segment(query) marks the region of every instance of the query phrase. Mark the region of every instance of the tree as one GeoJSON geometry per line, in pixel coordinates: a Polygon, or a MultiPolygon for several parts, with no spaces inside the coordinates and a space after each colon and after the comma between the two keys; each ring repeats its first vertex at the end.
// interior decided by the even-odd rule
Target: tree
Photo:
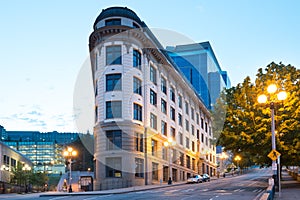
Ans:
{"type": "MultiPolygon", "coordinates": [[[[257,96],[262,93],[266,93],[267,86],[271,83],[275,83],[278,87],[288,91],[288,99],[282,104],[276,103],[276,114],[275,118],[276,124],[276,132],[277,150],[282,154],[281,158],[281,162],[286,165],[296,165],[300,160],[300,104],[299,100],[300,94],[300,70],[290,65],[271,63],[264,70],[260,68],[256,76],[255,84],[251,82],[250,78],[246,77],[243,82],[234,87],[225,90],[224,93],[217,102],[215,108],[225,108],[226,112],[223,129],[219,131],[220,135],[216,144],[224,146],[226,150],[230,150],[234,153],[239,153],[243,152],[248,155],[253,162],[260,164],[271,164],[271,160],[266,156],[271,150],[271,120],[270,116],[271,111],[268,105],[260,105],[257,101],[257,96]]],[[[213,118],[218,118],[218,114],[213,114],[213,118]]]]}

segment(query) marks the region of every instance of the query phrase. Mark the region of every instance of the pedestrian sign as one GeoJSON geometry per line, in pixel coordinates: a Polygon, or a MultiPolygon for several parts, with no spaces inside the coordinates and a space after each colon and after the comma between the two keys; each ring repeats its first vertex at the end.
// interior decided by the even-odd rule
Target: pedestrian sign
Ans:
{"type": "Polygon", "coordinates": [[[278,156],[282,155],[277,151],[274,149],[268,154],[268,157],[272,159],[274,162],[278,157],[278,156]]]}

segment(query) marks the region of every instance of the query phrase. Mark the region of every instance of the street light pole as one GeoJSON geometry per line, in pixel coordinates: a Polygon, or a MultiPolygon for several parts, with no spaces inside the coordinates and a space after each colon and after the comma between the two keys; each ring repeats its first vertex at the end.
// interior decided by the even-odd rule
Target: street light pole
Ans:
{"type": "Polygon", "coordinates": [[[172,176],[171,161],[172,161],[171,156],[171,146],[175,146],[176,144],[176,142],[172,140],[174,139],[171,137],[167,139],[169,140],[167,141],[165,141],[164,144],[165,147],[168,147],[169,155],[169,177],[168,184],[172,184],[172,176]]]}
{"type": "Polygon", "coordinates": [[[68,147],[67,150],[66,150],[63,152],[64,156],[68,159],[69,165],[69,191],[71,194],[72,190],[72,174],[71,176],[72,170],[72,157],[77,155],[77,151],[73,150],[73,148],[72,147],[68,147]]]}
{"type": "MultiPolygon", "coordinates": [[[[271,132],[272,136],[271,141],[272,139],[272,151],[276,151],[276,146],[275,127],[275,120],[274,118],[275,114],[274,109],[275,111],[275,97],[271,98],[269,95],[270,102],[271,118],[271,132]]],[[[279,170],[277,165],[276,160],[272,160],[273,176],[273,178],[277,186],[279,186],[279,193],[280,191],[280,175],[278,172],[279,170]]],[[[274,84],[270,84],[267,89],[268,93],[270,94],[274,94],[276,93],[278,89],[276,85],[274,84]]],[[[282,101],[286,99],[287,98],[287,94],[285,91],[281,91],[277,93],[277,100],[282,101]]],[[[259,95],[257,100],[258,100],[259,103],[266,103],[268,99],[266,95],[264,94],[260,95],[259,95]]]]}

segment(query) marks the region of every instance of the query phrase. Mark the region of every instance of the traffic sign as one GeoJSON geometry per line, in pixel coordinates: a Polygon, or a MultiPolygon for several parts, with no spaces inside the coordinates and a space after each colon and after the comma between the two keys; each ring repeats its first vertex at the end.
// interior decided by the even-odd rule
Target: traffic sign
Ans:
{"type": "Polygon", "coordinates": [[[272,159],[273,161],[277,159],[279,155],[280,157],[281,154],[279,152],[274,149],[268,154],[268,157],[272,159]]]}

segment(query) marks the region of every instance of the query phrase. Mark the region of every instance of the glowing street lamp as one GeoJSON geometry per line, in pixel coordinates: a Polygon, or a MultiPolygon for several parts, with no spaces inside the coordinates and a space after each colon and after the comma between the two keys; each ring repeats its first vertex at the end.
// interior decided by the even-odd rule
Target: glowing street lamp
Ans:
{"type": "Polygon", "coordinates": [[[170,138],[169,136],[168,141],[165,141],[164,144],[165,147],[168,147],[169,155],[169,177],[168,184],[172,184],[172,176],[171,161],[171,147],[175,146],[176,144],[176,143],[171,136],[170,138]]]}
{"type": "Polygon", "coordinates": [[[68,147],[67,150],[66,150],[63,152],[64,158],[65,156],[67,160],[68,158],[69,168],[69,191],[71,194],[72,190],[72,178],[71,174],[72,168],[71,166],[72,162],[72,157],[73,157],[77,156],[77,152],[75,149],[74,151],[72,147],[68,147]]]}
{"type": "MultiPolygon", "coordinates": [[[[285,91],[281,91],[277,93],[278,89],[276,85],[274,84],[270,84],[267,89],[267,90],[269,94],[269,98],[264,94],[259,95],[257,99],[259,103],[263,104],[267,103],[268,99],[270,101],[271,117],[271,124],[272,142],[272,150],[276,150],[275,131],[274,111],[275,107],[275,101],[277,100],[282,101],[286,99],[287,98],[287,94],[285,91]],[[278,98],[273,97],[275,96],[278,98]],[[276,95],[274,94],[276,93],[276,95]],[[272,95],[274,96],[271,96],[272,95]],[[274,98],[271,98],[272,97],[274,98]]],[[[275,176],[277,181],[277,175],[278,167],[277,170],[273,170],[273,175],[275,179],[275,176]]],[[[276,160],[273,160],[272,162],[272,166],[276,166],[276,160]]]]}
{"type": "Polygon", "coordinates": [[[237,162],[238,174],[240,172],[239,165],[239,161],[241,161],[241,157],[238,155],[233,159],[237,162]]]}

